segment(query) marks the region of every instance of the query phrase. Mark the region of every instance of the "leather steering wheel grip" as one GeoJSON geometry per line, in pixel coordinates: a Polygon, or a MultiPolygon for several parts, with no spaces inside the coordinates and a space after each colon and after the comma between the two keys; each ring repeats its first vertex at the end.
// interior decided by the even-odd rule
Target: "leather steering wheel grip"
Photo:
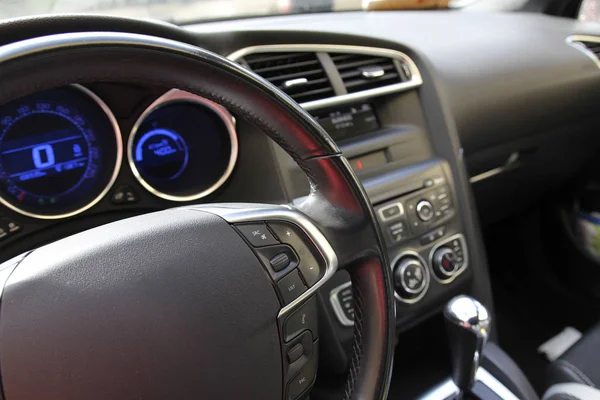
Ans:
{"type": "Polygon", "coordinates": [[[82,16],[87,24],[100,32],[59,33],[63,23],[78,31],[78,16],[23,19],[0,24],[1,37],[24,39],[24,32],[58,34],[7,44],[0,48],[0,105],[33,92],[73,83],[102,82],[125,82],[161,86],[167,90],[174,87],[200,95],[222,105],[261,129],[291,155],[311,181],[312,194],[299,208],[312,218],[331,243],[340,261],[349,270],[356,293],[356,318],[352,362],[345,392],[346,399],[377,399],[386,397],[391,376],[395,327],[392,281],[382,239],[373,210],[361,184],[331,138],[299,105],[263,79],[220,56],[180,41],[130,33],[109,32],[117,26],[120,31],[163,34],[184,41],[191,35],[183,30],[169,25],[117,18],[82,16]]]}

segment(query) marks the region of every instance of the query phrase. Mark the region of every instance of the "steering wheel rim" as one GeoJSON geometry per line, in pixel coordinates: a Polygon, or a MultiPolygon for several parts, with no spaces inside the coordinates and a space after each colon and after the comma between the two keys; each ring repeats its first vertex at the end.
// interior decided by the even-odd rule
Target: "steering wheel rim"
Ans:
{"type": "Polygon", "coordinates": [[[125,33],[92,32],[73,34],[60,34],[13,43],[0,48],[0,104],[34,92],[75,82],[118,81],[157,84],[166,88],[176,87],[205,97],[227,108],[260,128],[292,156],[311,181],[311,195],[297,208],[310,217],[330,242],[336,253],[340,264],[346,266],[351,277],[355,291],[356,311],[352,361],[345,389],[345,398],[386,398],[393,363],[394,307],[392,281],[382,238],[370,203],[362,186],[336,145],[323,129],[291,99],[260,77],[217,55],[185,43],[156,37],[125,33]]]}

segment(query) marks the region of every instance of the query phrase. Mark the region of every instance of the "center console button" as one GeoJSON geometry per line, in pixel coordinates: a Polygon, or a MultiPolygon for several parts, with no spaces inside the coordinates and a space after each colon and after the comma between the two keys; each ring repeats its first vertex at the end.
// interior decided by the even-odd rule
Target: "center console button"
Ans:
{"type": "Polygon", "coordinates": [[[431,220],[434,216],[435,211],[433,206],[431,202],[427,200],[422,200],[417,203],[416,207],[416,211],[417,215],[421,221],[426,222],[431,220]]]}
{"type": "Polygon", "coordinates": [[[422,261],[418,258],[413,256],[406,256],[399,260],[394,267],[394,280],[396,292],[403,299],[414,299],[420,296],[426,289],[428,280],[428,273],[426,268],[422,261]]]}
{"type": "Polygon", "coordinates": [[[292,302],[308,289],[301,279],[298,271],[294,270],[283,278],[278,282],[277,281],[277,286],[282,299],[285,305],[289,304],[292,302]]]}
{"type": "Polygon", "coordinates": [[[458,268],[457,256],[453,250],[446,247],[442,247],[435,252],[433,258],[434,268],[437,272],[445,277],[451,277],[455,273],[458,268]]]}
{"type": "Polygon", "coordinates": [[[291,315],[287,319],[284,324],[284,339],[286,343],[291,340],[305,330],[309,330],[314,338],[318,338],[318,319],[316,298],[313,297],[297,309],[295,309],[291,315]]]}
{"type": "Polygon", "coordinates": [[[434,251],[431,253],[430,258],[431,265],[436,277],[443,283],[447,283],[463,270],[466,265],[466,244],[464,244],[464,239],[462,235],[457,235],[455,239],[448,240],[434,248],[434,251]]]}
{"type": "Polygon", "coordinates": [[[404,213],[403,208],[401,203],[396,203],[388,205],[382,207],[378,210],[380,218],[384,222],[401,216],[404,213]]]}

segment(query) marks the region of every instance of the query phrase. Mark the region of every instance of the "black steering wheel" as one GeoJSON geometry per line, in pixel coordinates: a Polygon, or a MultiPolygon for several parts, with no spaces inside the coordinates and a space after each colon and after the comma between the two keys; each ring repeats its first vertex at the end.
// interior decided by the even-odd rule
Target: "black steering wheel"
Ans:
{"type": "MultiPolygon", "coordinates": [[[[265,80],[218,55],[179,41],[135,33],[165,30],[165,25],[122,19],[83,17],[77,23],[95,27],[97,32],[73,32],[48,35],[48,26],[76,20],[73,16],[15,21],[0,26],[1,37],[18,37],[25,32],[37,32],[38,37],[13,42],[0,47],[0,105],[37,91],[73,83],[100,82],[128,82],[182,89],[210,99],[260,128],[290,154],[307,175],[312,187],[309,198],[298,207],[255,204],[211,204],[177,208],[119,221],[77,234],[32,251],[3,264],[0,271],[2,293],[0,313],[0,369],[4,399],[241,399],[297,399],[308,392],[316,376],[319,336],[317,320],[308,311],[319,287],[341,267],[349,270],[356,302],[353,355],[345,389],[345,399],[385,399],[392,370],[394,334],[394,299],[390,271],[372,207],[357,177],[328,134],[296,103],[265,80]],[[282,271],[272,258],[281,253],[289,258],[282,271]],[[121,33],[100,25],[120,27],[121,33]]],[[[185,38],[183,29],[167,28],[185,38]]]]}

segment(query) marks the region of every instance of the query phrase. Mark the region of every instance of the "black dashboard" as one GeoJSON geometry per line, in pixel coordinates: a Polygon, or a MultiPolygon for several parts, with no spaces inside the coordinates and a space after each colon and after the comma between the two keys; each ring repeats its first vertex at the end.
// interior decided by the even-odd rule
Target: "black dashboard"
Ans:
{"type": "MultiPolygon", "coordinates": [[[[189,35],[180,39],[229,57],[275,84],[304,106],[338,143],[365,186],[379,218],[396,278],[398,329],[408,329],[435,312],[454,294],[469,293],[491,305],[489,279],[479,223],[501,219],[530,204],[575,175],[600,147],[600,114],[595,110],[600,98],[600,69],[587,53],[567,40],[573,35],[600,36],[600,28],[558,18],[529,14],[494,14],[459,12],[358,12],[272,17],[200,24],[187,27],[189,35]]],[[[239,201],[289,204],[308,195],[309,183],[294,161],[254,126],[212,102],[172,88],[149,85],[143,87],[122,82],[77,83],[0,106],[0,246],[4,259],[87,228],[146,212],[192,203],[239,201]]],[[[322,318],[335,344],[323,349],[333,370],[343,371],[348,363],[344,348],[350,345],[352,333],[352,292],[347,274],[340,272],[321,289],[322,318]]],[[[66,19],[61,31],[118,30],[118,26],[86,26],[86,20],[66,19]]],[[[138,32],[169,36],[168,25],[157,25],[157,32],[138,32]]],[[[39,35],[58,29],[41,21],[39,35]]]]}

